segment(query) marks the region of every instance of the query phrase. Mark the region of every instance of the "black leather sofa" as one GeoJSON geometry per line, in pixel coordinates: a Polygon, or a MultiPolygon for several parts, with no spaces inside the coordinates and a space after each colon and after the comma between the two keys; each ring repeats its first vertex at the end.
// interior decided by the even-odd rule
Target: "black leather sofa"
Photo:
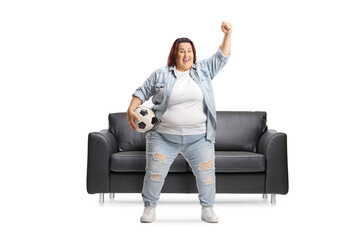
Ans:
{"type": "MultiPolygon", "coordinates": [[[[263,194],[263,198],[267,198],[267,194],[271,194],[271,202],[276,203],[276,194],[288,194],[287,140],[287,134],[267,129],[266,118],[266,112],[227,112],[217,112],[217,133],[215,143],[216,193],[258,193],[263,194]]],[[[141,193],[145,170],[145,134],[134,131],[128,125],[126,113],[111,113],[109,117],[109,128],[98,132],[93,132],[88,135],[87,190],[89,194],[100,193],[100,202],[104,202],[104,193],[110,193],[110,198],[114,198],[114,193],[141,193]]],[[[183,157],[179,154],[171,167],[162,190],[163,193],[196,193],[197,189],[194,177],[189,166],[183,157]]]]}

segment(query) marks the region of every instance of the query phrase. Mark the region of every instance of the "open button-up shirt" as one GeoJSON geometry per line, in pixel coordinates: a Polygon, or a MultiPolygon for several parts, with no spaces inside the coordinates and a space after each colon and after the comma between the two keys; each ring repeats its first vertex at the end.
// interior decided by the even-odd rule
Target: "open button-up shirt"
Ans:
{"type": "MultiPolygon", "coordinates": [[[[230,56],[225,56],[219,48],[218,51],[208,59],[201,60],[194,63],[190,71],[190,75],[199,86],[203,94],[205,103],[205,112],[207,116],[206,127],[206,139],[213,143],[215,142],[216,128],[216,111],[214,95],[212,85],[212,80],[221,69],[225,66],[230,56]]],[[[143,85],[138,88],[133,95],[138,98],[143,102],[150,99],[152,97],[153,106],[152,108],[159,122],[160,122],[163,115],[166,111],[171,93],[177,78],[174,71],[174,66],[169,67],[165,66],[154,71],[143,84],[143,85]]],[[[150,131],[156,131],[156,126],[150,131]]]]}

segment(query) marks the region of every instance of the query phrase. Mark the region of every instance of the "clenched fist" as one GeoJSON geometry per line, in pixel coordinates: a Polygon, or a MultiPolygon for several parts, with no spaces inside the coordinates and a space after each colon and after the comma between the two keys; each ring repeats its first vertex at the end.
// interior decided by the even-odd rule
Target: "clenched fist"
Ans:
{"type": "Polygon", "coordinates": [[[232,26],[231,24],[226,22],[222,22],[221,29],[225,34],[231,34],[232,32],[232,26]]]}

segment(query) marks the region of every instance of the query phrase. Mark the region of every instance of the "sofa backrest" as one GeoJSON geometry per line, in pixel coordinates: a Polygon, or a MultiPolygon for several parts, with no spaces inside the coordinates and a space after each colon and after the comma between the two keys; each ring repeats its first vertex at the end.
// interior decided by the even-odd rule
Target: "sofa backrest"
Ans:
{"type": "Polygon", "coordinates": [[[263,133],[267,129],[266,120],[266,112],[254,112],[236,111],[232,112],[228,111],[224,112],[217,112],[217,131],[215,141],[215,150],[220,151],[245,151],[256,152],[258,142],[260,138],[263,133]]]}
{"type": "Polygon", "coordinates": [[[109,128],[110,132],[112,132],[116,138],[118,143],[118,147],[119,151],[136,151],[145,150],[145,133],[140,133],[131,129],[128,123],[127,118],[127,113],[121,112],[119,113],[113,113],[109,114],[109,128]]]}
{"type": "MultiPolygon", "coordinates": [[[[246,112],[236,111],[232,112],[226,111],[219,111],[217,114],[217,132],[215,142],[215,149],[218,151],[247,151],[256,152],[257,145],[260,137],[267,127],[266,124],[266,112],[246,112]]],[[[109,114],[109,129],[117,139],[119,151],[144,151],[146,146],[144,133],[139,133],[131,129],[127,121],[127,114],[123,112],[119,113],[113,113],[109,114]]]]}

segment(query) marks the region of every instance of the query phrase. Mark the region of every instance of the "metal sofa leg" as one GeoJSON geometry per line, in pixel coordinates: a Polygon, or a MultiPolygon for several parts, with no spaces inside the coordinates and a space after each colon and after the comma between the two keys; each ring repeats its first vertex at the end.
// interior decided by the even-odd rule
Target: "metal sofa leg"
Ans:
{"type": "Polygon", "coordinates": [[[114,200],[115,197],[115,193],[111,193],[109,194],[110,200],[114,200]]]}
{"type": "Polygon", "coordinates": [[[262,197],[265,201],[268,197],[268,194],[266,194],[264,193],[262,197]]]}
{"type": "Polygon", "coordinates": [[[100,193],[99,196],[99,203],[102,204],[104,203],[104,193],[100,193]]]}
{"type": "Polygon", "coordinates": [[[276,194],[271,194],[271,204],[276,204],[276,194]]]}

